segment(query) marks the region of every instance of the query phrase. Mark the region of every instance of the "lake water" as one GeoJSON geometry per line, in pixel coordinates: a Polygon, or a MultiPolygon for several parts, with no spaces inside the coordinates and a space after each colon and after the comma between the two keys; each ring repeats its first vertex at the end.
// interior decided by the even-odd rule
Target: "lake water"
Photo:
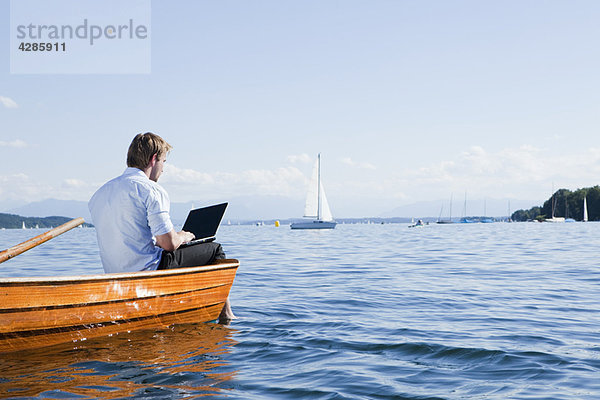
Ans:
{"type": "MultiPolygon", "coordinates": [[[[367,225],[340,225],[333,231],[291,231],[288,226],[222,226],[218,236],[229,257],[242,261],[230,296],[238,318],[227,327],[211,323],[175,326],[171,329],[135,332],[0,356],[0,397],[53,398],[192,398],[208,395],[232,399],[600,399],[600,223],[543,224],[529,223],[433,225],[411,229],[403,224],[367,225]]],[[[0,265],[1,276],[69,275],[101,272],[94,229],[76,229],[0,265]]],[[[5,230],[0,231],[0,248],[6,248],[35,235],[37,231],[5,230]]]]}

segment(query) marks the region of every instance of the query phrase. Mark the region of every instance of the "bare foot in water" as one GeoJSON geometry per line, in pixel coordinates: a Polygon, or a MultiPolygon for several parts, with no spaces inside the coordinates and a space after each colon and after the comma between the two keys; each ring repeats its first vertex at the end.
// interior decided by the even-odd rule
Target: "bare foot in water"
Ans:
{"type": "Polygon", "coordinates": [[[238,318],[233,314],[230,302],[228,297],[218,318],[218,322],[221,324],[227,324],[232,320],[238,318]]]}

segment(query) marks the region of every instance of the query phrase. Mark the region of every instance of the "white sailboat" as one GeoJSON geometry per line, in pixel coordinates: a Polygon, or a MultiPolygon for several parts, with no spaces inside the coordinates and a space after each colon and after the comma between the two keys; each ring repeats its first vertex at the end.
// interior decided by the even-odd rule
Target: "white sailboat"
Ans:
{"type": "Polygon", "coordinates": [[[588,222],[588,212],[587,203],[587,199],[588,198],[584,197],[583,212],[583,222],[588,222]]]}
{"type": "Polygon", "coordinates": [[[552,202],[551,209],[551,218],[547,218],[546,217],[545,222],[558,223],[564,223],[565,221],[565,217],[555,217],[554,215],[556,206],[555,199],[554,186],[553,188],[552,202]]]}
{"type": "Polygon", "coordinates": [[[304,218],[310,218],[310,221],[295,222],[291,224],[291,229],[335,229],[336,223],[333,219],[321,180],[320,165],[320,152],[313,169],[312,178],[309,186],[305,205],[304,218]]]}
{"type": "Polygon", "coordinates": [[[449,219],[447,220],[443,220],[442,221],[441,216],[443,209],[443,204],[441,209],[439,218],[437,222],[439,224],[451,224],[453,223],[452,218],[452,208],[453,194],[451,194],[450,203],[450,208],[449,219]]]}

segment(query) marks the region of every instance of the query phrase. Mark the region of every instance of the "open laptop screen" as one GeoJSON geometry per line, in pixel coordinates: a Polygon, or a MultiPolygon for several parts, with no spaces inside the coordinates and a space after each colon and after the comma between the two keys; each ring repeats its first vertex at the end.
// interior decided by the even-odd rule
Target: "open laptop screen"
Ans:
{"type": "Polygon", "coordinates": [[[228,204],[227,202],[215,205],[196,209],[190,211],[182,229],[192,233],[195,235],[195,240],[200,240],[210,238],[214,238],[228,204]]]}

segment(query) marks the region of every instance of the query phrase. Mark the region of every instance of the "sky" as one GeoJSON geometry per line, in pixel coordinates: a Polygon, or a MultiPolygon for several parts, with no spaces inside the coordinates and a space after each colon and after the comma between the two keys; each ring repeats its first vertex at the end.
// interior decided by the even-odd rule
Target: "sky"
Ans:
{"type": "MultiPolygon", "coordinates": [[[[0,0],[0,210],[47,198],[87,201],[100,185],[124,171],[127,147],[135,134],[152,130],[174,145],[159,183],[169,192],[171,201],[204,203],[236,197],[278,196],[296,201],[304,199],[314,160],[321,152],[323,182],[334,217],[376,216],[403,205],[454,198],[521,200],[538,206],[558,188],[576,189],[600,184],[600,50],[600,2],[594,0],[420,1],[397,0],[217,1],[151,1],[150,59],[146,73],[32,74],[11,73],[10,0],[0,0]]],[[[115,7],[107,7],[103,16],[119,13],[115,7]]]]}

